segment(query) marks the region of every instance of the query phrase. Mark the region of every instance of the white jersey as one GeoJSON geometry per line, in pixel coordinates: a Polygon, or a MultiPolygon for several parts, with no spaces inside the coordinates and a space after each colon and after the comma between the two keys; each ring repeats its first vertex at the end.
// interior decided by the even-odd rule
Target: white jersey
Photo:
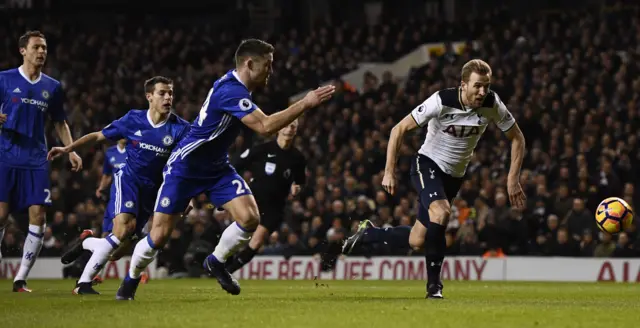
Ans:
{"type": "Polygon", "coordinates": [[[411,114],[418,126],[422,127],[428,123],[428,130],[425,140],[418,153],[428,157],[436,163],[443,172],[454,177],[463,177],[467,167],[479,140],[490,122],[494,122],[501,130],[505,132],[515,126],[515,120],[497,94],[491,90],[480,108],[472,109],[462,104],[461,88],[452,88],[438,91],[431,96],[413,110],[411,114]]]}

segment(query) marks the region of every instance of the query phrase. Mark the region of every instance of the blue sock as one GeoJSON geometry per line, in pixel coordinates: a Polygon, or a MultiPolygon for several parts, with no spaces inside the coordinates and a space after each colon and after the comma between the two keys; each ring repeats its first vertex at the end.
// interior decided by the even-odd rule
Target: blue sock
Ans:
{"type": "Polygon", "coordinates": [[[385,228],[371,227],[366,229],[363,238],[363,243],[384,243],[394,248],[409,248],[409,237],[411,230],[411,226],[399,226],[391,228],[385,228]]]}
{"type": "Polygon", "coordinates": [[[431,284],[439,283],[442,265],[444,259],[444,255],[446,247],[445,230],[446,230],[445,226],[430,221],[425,242],[425,256],[426,260],[425,264],[427,269],[428,281],[431,284]]]}

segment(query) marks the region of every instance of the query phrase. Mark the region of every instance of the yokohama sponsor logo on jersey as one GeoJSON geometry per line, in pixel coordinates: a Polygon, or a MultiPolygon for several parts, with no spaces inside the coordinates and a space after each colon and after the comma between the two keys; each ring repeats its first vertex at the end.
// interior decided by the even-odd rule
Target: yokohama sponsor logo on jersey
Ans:
{"type": "Polygon", "coordinates": [[[171,151],[168,149],[145,143],[141,142],[139,144],[140,149],[141,148],[147,150],[153,151],[157,153],[165,154],[169,154],[171,151]]]}
{"type": "Polygon", "coordinates": [[[27,98],[21,98],[21,102],[24,104],[36,105],[44,109],[48,108],[48,102],[44,101],[27,98]]]}

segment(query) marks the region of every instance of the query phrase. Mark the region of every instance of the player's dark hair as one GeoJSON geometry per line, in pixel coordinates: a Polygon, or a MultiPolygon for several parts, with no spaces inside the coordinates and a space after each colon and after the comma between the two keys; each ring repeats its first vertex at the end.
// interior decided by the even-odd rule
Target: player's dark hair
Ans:
{"type": "Polygon", "coordinates": [[[161,76],[155,76],[145,81],[144,88],[145,86],[145,93],[153,93],[155,90],[155,86],[157,83],[161,83],[169,85],[173,85],[173,81],[169,78],[161,76]]]}
{"type": "Polygon", "coordinates": [[[461,74],[462,81],[468,82],[471,75],[474,72],[480,75],[491,75],[492,71],[488,63],[482,60],[478,59],[474,59],[469,61],[463,66],[461,74]]]}
{"type": "Polygon", "coordinates": [[[247,57],[261,57],[274,52],[274,47],[270,44],[264,41],[257,39],[246,39],[241,42],[236,51],[235,56],[235,61],[237,66],[241,65],[247,57]]]}
{"type": "Polygon", "coordinates": [[[39,31],[35,30],[33,31],[28,31],[19,38],[18,42],[19,48],[26,48],[29,42],[30,38],[35,37],[46,39],[44,34],[39,31]]]}

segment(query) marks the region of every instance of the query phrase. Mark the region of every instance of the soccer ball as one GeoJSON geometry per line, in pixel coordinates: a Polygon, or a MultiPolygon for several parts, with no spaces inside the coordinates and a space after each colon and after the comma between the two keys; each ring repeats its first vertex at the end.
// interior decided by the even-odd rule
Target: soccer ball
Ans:
{"type": "Polygon", "coordinates": [[[605,199],[598,205],[595,216],[598,227],[603,231],[610,234],[616,234],[623,231],[629,227],[633,220],[633,211],[630,205],[622,199],[617,197],[610,197],[605,199]]]}

